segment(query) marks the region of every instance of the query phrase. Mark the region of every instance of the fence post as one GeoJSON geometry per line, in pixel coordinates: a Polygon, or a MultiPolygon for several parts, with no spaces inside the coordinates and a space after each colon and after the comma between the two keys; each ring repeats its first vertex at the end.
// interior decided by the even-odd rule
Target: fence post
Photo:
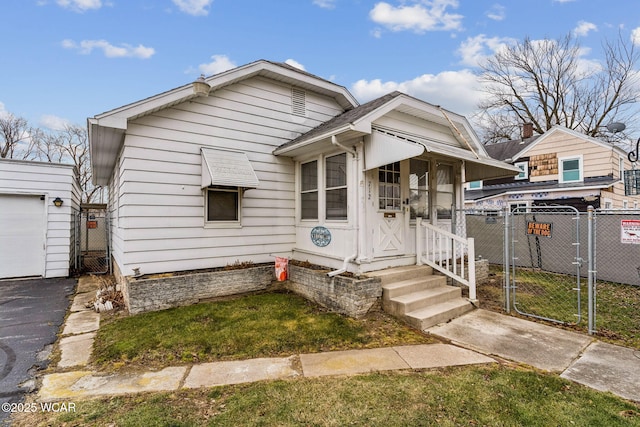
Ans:
{"type": "Polygon", "coordinates": [[[416,217],[416,265],[418,266],[422,265],[422,250],[421,231],[421,227],[422,217],[416,217]]]}
{"type": "Polygon", "coordinates": [[[594,288],[595,284],[594,278],[595,274],[594,265],[594,225],[593,227],[594,219],[594,210],[593,206],[588,206],[588,232],[587,230],[588,238],[588,334],[592,335],[595,331],[594,304],[594,288]]]}
{"type": "Polygon", "coordinates": [[[509,252],[510,254],[509,245],[509,217],[510,213],[508,205],[504,209],[504,230],[503,235],[504,243],[503,241],[504,261],[503,271],[504,277],[505,301],[505,309],[506,313],[510,313],[510,261],[509,252]]]}

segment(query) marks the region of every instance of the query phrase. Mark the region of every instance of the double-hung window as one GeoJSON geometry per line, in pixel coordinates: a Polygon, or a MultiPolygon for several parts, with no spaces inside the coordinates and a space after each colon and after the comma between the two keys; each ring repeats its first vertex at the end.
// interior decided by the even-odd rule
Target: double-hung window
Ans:
{"type": "Polygon", "coordinates": [[[514,165],[522,171],[519,174],[515,176],[515,179],[518,180],[528,179],[528,162],[524,161],[526,162],[518,162],[514,163],[514,165]]]}
{"type": "Polygon", "coordinates": [[[410,159],[409,185],[410,193],[410,218],[414,219],[421,216],[424,220],[429,218],[429,194],[428,190],[429,186],[429,162],[427,161],[416,159],[410,159]]]}
{"type": "Polygon", "coordinates": [[[563,183],[570,182],[579,182],[583,180],[582,165],[582,156],[575,156],[573,157],[559,158],[559,182],[563,183]]]}
{"type": "Polygon", "coordinates": [[[301,219],[303,220],[318,219],[318,162],[315,160],[301,165],[301,219]]]}
{"type": "Polygon", "coordinates": [[[346,152],[325,158],[325,200],[326,208],[325,212],[327,220],[347,220],[347,186],[346,163],[346,152]]]}

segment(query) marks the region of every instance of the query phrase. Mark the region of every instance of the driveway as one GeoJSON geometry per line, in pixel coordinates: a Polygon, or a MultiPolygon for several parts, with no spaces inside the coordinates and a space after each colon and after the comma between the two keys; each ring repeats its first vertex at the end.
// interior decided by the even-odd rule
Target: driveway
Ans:
{"type": "MultiPolygon", "coordinates": [[[[49,345],[54,343],[70,303],[70,296],[73,292],[76,284],[76,279],[57,278],[55,279],[33,279],[0,281],[0,404],[21,402],[25,394],[31,391],[34,386],[33,379],[37,370],[46,368],[50,349],[49,345]]],[[[0,426],[8,423],[9,413],[0,409],[0,426]]]]}

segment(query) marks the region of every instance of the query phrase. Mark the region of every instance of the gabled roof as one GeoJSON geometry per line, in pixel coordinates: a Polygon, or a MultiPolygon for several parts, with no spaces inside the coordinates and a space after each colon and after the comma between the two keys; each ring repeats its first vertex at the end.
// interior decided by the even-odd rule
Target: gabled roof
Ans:
{"type": "Polygon", "coordinates": [[[621,148],[593,137],[584,134],[559,125],[555,125],[549,130],[529,144],[512,157],[513,162],[522,157],[526,157],[526,155],[532,148],[558,133],[564,133],[576,138],[582,139],[583,141],[597,145],[604,148],[618,152],[621,156],[626,156],[627,153],[621,148]]]}
{"type": "Polygon", "coordinates": [[[88,128],[94,184],[103,185],[108,182],[120,147],[123,141],[129,121],[184,102],[199,96],[206,96],[211,92],[252,77],[261,76],[293,85],[301,89],[312,91],[333,98],[346,111],[358,106],[358,102],[346,88],[302,70],[298,69],[287,64],[263,60],[259,60],[249,64],[232,69],[126,105],[97,115],[88,119],[88,128]]]}
{"type": "Polygon", "coordinates": [[[540,135],[537,135],[530,138],[524,139],[511,140],[509,141],[490,144],[484,146],[486,151],[489,156],[495,159],[509,162],[513,159],[523,150],[540,137],[540,135]]]}

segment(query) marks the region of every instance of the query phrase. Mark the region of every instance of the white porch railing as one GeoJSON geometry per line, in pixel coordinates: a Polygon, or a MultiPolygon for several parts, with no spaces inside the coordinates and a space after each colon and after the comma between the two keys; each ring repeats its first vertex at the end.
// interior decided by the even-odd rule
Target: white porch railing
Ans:
{"type": "Polygon", "coordinates": [[[418,217],[416,221],[416,243],[417,265],[425,264],[463,284],[469,288],[469,297],[470,301],[476,301],[475,255],[474,238],[464,238],[439,228],[431,224],[422,222],[422,218],[418,217]]]}

